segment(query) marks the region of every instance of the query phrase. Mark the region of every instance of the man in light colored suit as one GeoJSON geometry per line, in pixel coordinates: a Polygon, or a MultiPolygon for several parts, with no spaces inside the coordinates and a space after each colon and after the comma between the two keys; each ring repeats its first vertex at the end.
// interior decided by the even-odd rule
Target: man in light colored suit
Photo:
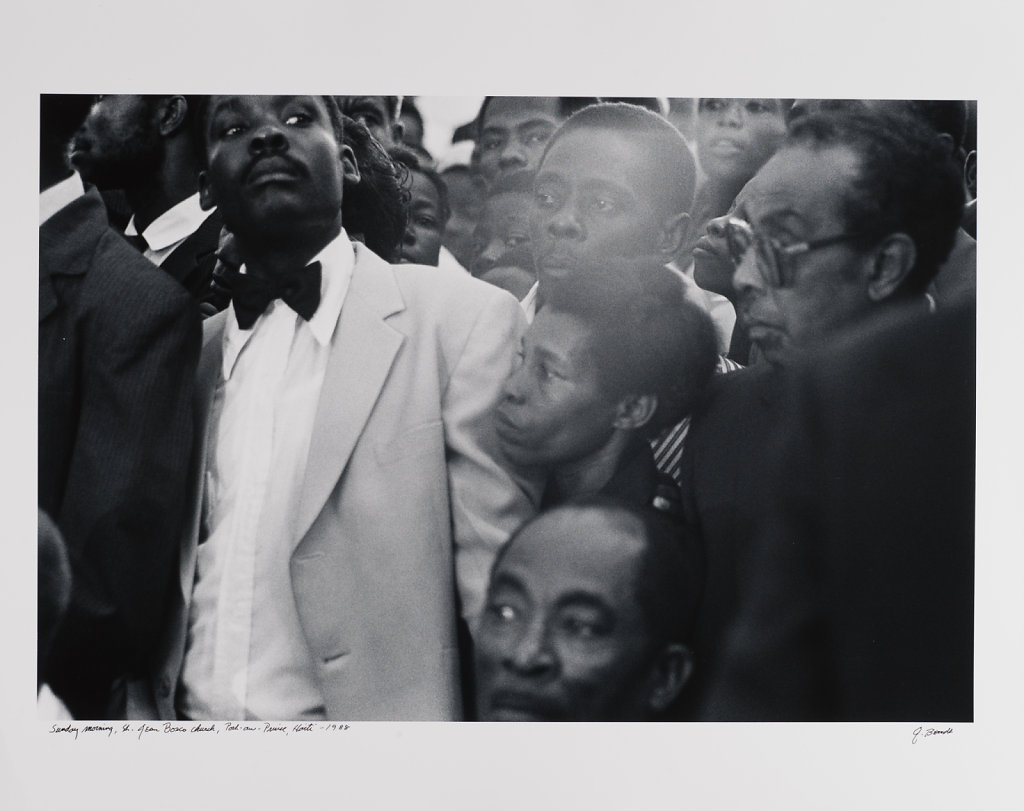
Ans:
{"type": "Polygon", "coordinates": [[[341,219],[342,186],[358,182],[358,167],[342,139],[340,113],[331,97],[211,97],[197,116],[207,161],[200,182],[203,206],[218,206],[246,264],[232,281],[233,307],[207,321],[198,381],[194,512],[182,548],[179,605],[165,640],[163,663],[154,680],[156,711],[161,717],[240,719],[458,719],[461,713],[457,620],[460,612],[472,628],[481,607],[490,565],[498,548],[533,511],[531,500],[499,463],[489,415],[518,344],[524,321],[514,297],[468,277],[414,266],[391,266],[346,236],[341,219]]]}

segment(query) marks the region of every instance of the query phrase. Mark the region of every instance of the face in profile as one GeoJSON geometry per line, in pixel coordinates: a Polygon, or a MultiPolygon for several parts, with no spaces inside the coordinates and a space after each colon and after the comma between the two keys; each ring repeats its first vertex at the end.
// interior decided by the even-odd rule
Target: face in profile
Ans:
{"type": "MultiPolygon", "coordinates": [[[[863,270],[865,254],[847,240],[780,259],[782,283],[772,283],[754,246],[746,251],[736,269],[734,279],[738,314],[751,338],[769,361],[778,361],[790,346],[806,346],[836,328],[842,326],[871,306],[863,270]]],[[[848,232],[843,212],[843,193],[859,176],[859,158],[846,146],[816,149],[796,146],[784,149],[771,159],[747,186],[736,214],[756,231],[784,246],[839,236],[848,232]]]]}
{"type": "Polygon", "coordinates": [[[207,169],[200,174],[200,196],[204,207],[218,206],[228,228],[239,238],[261,242],[275,238],[292,239],[305,233],[319,234],[340,228],[343,185],[347,173],[359,180],[350,148],[338,143],[326,105],[319,96],[213,96],[204,121],[207,169]]]}
{"type": "Polygon", "coordinates": [[[535,179],[531,234],[536,269],[541,280],[569,276],[579,264],[597,264],[611,257],[629,258],[656,255],[661,251],[665,225],[671,215],[661,209],[652,189],[658,187],[658,171],[633,139],[621,133],[605,129],[580,128],[561,135],[545,156],[535,179]]]}
{"type": "Polygon", "coordinates": [[[593,508],[554,510],[531,523],[512,540],[493,569],[477,640],[476,661],[478,717],[484,721],[591,721],[644,720],[650,712],[655,644],[637,598],[637,584],[643,550],[642,525],[635,517],[593,508]]]}
{"type": "Polygon", "coordinates": [[[726,224],[745,199],[745,186],[727,213],[709,221],[702,236],[696,243],[692,252],[694,264],[694,279],[701,288],[724,296],[732,301],[736,297],[733,279],[735,271],[735,264],[730,252],[726,232],[726,224]]]}
{"type": "Polygon", "coordinates": [[[445,220],[440,197],[437,187],[426,175],[417,171],[410,171],[410,200],[408,221],[401,249],[400,262],[437,266],[445,228],[445,220]]]}
{"type": "Polygon", "coordinates": [[[584,461],[607,443],[613,432],[618,402],[603,392],[599,383],[598,368],[589,329],[576,318],[550,308],[541,308],[524,335],[518,360],[505,385],[502,398],[495,412],[495,427],[503,453],[514,464],[525,467],[553,468],[584,461]]]}
{"type": "Polygon", "coordinates": [[[518,171],[535,171],[548,140],[564,119],[559,110],[558,98],[518,97],[493,97],[485,108],[479,143],[479,171],[488,182],[492,182],[501,176],[518,171]]]}
{"type": "Polygon", "coordinates": [[[786,129],[785,112],[779,99],[723,99],[703,98],[699,101],[697,124],[697,152],[702,169],[711,181],[744,182],[754,175],[781,145],[786,129]]]}
{"type": "Polygon", "coordinates": [[[85,180],[102,189],[131,188],[150,178],[163,161],[164,146],[147,97],[140,95],[106,95],[97,97],[86,118],[69,145],[68,153],[71,164],[85,180]]]}
{"type": "Polygon", "coordinates": [[[528,192],[503,192],[490,195],[474,231],[473,239],[474,255],[470,269],[475,276],[508,290],[521,299],[529,290],[535,280],[530,242],[529,219],[533,196],[528,192]]]}

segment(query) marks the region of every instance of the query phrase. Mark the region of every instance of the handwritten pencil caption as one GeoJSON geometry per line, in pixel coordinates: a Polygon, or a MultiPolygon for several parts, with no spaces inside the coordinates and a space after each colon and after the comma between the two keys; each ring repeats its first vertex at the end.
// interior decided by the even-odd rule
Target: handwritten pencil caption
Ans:
{"type": "Polygon", "coordinates": [[[77,740],[80,735],[84,737],[98,737],[133,736],[140,740],[150,737],[171,735],[179,736],[230,734],[280,736],[284,737],[332,734],[349,730],[350,724],[335,722],[271,723],[267,722],[145,722],[89,724],[75,722],[51,724],[48,734],[68,735],[77,740]]]}

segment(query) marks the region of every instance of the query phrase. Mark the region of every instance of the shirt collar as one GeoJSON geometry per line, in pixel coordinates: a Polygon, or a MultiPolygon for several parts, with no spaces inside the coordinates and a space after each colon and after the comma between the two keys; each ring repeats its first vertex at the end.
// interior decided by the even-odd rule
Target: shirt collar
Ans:
{"type": "MultiPolygon", "coordinates": [[[[156,218],[142,233],[150,250],[159,251],[167,248],[183,240],[197,230],[212,212],[201,209],[198,191],[197,193],[181,201],[156,218]]],[[[134,214],[125,229],[125,235],[130,236],[138,235],[134,214]]]]}
{"type": "MultiPolygon", "coordinates": [[[[338,236],[308,263],[321,262],[321,301],[314,316],[307,322],[280,302],[272,303],[271,307],[285,307],[298,322],[299,329],[306,325],[319,345],[326,347],[330,343],[349,287],[354,266],[354,250],[346,233],[343,228],[338,236]]],[[[222,372],[225,380],[229,379],[242,349],[263,323],[267,314],[260,315],[251,329],[243,330],[239,327],[233,306],[229,307],[224,335],[222,372]]],[[[246,272],[243,264],[241,272],[246,272]]]]}
{"type": "Polygon", "coordinates": [[[71,176],[45,190],[40,193],[40,225],[44,224],[47,220],[67,205],[85,193],[84,183],[78,173],[74,172],[71,176]]]}

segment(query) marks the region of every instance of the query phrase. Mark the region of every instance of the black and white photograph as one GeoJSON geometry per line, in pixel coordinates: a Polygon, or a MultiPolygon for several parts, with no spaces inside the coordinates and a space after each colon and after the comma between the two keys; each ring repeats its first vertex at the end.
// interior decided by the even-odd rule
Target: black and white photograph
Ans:
{"type": "MultiPolygon", "coordinates": [[[[753,25],[757,49],[701,46],[673,61],[630,41],[617,76],[598,8],[585,26],[612,64],[493,78],[470,58],[482,51],[540,59],[559,39],[504,41],[497,11],[488,26],[403,30],[400,13],[330,75],[325,52],[296,65],[295,44],[274,51],[275,36],[315,29],[316,4],[300,3],[306,18],[237,22],[260,36],[234,41],[230,11],[207,26],[235,48],[285,62],[250,79],[219,48],[198,49],[199,72],[132,67],[107,53],[80,76],[69,56],[89,38],[55,35],[59,65],[18,95],[22,118],[38,124],[38,162],[24,156],[19,188],[38,189],[38,250],[28,224],[20,236],[38,270],[38,308],[10,345],[36,395],[19,409],[14,570],[12,716],[0,719],[0,769],[14,808],[180,806],[168,787],[195,793],[197,808],[347,803],[356,807],[634,807],[691,800],[699,807],[905,807],[1013,807],[1020,799],[992,777],[1019,763],[1020,695],[1003,695],[1022,642],[1020,596],[1007,596],[1016,528],[1004,518],[1022,483],[1011,467],[1020,428],[999,421],[1019,398],[985,388],[993,377],[1013,377],[1014,316],[999,312],[1005,243],[1021,213],[1015,199],[978,229],[978,182],[999,201],[1001,143],[987,138],[1007,102],[975,77],[929,84],[886,73],[863,78],[778,56],[778,81],[747,74],[766,48],[753,25]],[[441,81],[416,76],[423,54],[444,54],[441,81]],[[386,66],[364,60],[375,48],[395,51],[386,66]],[[789,89],[791,98],[749,97],[789,89]]],[[[24,193],[4,201],[20,225],[33,212],[24,193]]],[[[374,34],[368,25],[336,33],[340,43],[374,34]]],[[[122,34],[136,57],[146,43],[122,34]]],[[[159,40],[159,15],[144,27],[159,40]]]]}

